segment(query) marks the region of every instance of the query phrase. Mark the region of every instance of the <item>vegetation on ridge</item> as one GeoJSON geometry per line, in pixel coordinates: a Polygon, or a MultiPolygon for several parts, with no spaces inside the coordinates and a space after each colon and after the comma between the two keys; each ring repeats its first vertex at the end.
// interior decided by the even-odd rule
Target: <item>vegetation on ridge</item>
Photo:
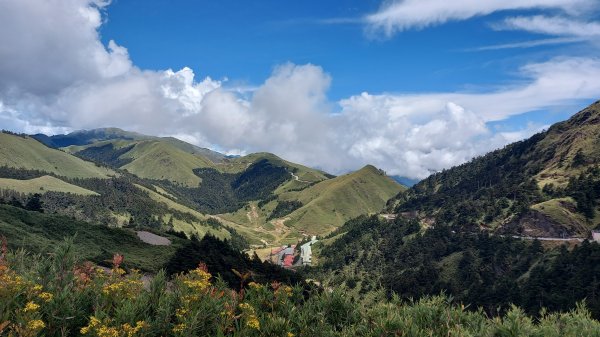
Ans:
{"type": "Polygon", "coordinates": [[[600,336],[600,322],[593,320],[583,304],[569,313],[557,314],[543,313],[538,320],[533,320],[515,306],[504,315],[490,320],[482,311],[466,311],[464,306],[453,303],[446,297],[424,298],[415,302],[405,302],[395,298],[373,302],[357,302],[339,290],[322,292],[317,289],[306,291],[300,287],[273,282],[269,285],[246,283],[246,275],[239,273],[239,282],[245,286],[239,291],[230,289],[203,264],[186,274],[179,274],[169,282],[163,271],[145,282],[137,271],[122,269],[123,255],[114,255],[111,270],[98,269],[77,259],[68,243],[55,246],[54,254],[47,256],[30,256],[4,251],[0,258],[0,333],[9,336],[94,336],[98,337],[169,336],[269,336],[295,337],[344,336],[384,336],[399,335],[422,336],[535,336],[600,336]]]}

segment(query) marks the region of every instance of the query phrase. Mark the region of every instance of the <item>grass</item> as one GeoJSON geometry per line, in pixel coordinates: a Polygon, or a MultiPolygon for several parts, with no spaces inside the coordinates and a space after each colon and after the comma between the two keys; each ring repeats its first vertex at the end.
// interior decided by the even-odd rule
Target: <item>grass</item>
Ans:
{"type": "Polygon", "coordinates": [[[285,200],[299,200],[305,205],[289,215],[291,219],[288,224],[309,235],[319,235],[327,233],[340,226],[346,221],[362,214],[376,213],[383,209],[387,200],[406,188],[381,173],[375,168],[371,166],[367,166],[358,171],[321,182],[299,192],[290,192],[282,193],[280,197],[285,200]]]}
{"type": "MultiPolygon", "coordinates": [[[[360,170],[346,175],[324,180],[300,191],[286,191],[280,187],[275,191],[281,200],[300,200],[305,205],[281,219],[266,220],[276,206],[277,201],[271,201],[259,209],[256,202],[252,202],[246,207],[232,213],[222,214],[218,216],[235,224],[237,230],[247,236],[251,241],[275,246],[283,244],[294,243],[306,236],[319,235],[324,235],[339,227],[348,220],[363,214],[380,212],[384,207],[387,200],[405,188],[390,178],[382,174],[375,168],[370,165],[360,170]]],[[[291,181],[292,184],[298,184],[298,181],[291,181]]]]}
{"type": "Polygon", "coordinates": [[[597,217],[591,221],[589,221],[581,214],[575,212],[576,207],[576,203],[572,198],[568,197],[566,198],[559,198],[553,199],[540,203],[531,206],[531,209],[535,210],[553,220],[555,223],[563,226],[571,232],[574,232],[585,237],[589,234],[589,230],[595,227],[600,219],[597,217]]]}
{"type": "Polygon", "coordinates": [[[50,148],[30,137],[21,137],[4,133],[0,133],[0,166],[4,166],[49,172],[61,176],[72,178],[107,178],[111,175],[117,175],[114,171],[106,168],[97,166],[93,163],[85,161],[61,151],[50,148]]]}
{"type": "MultiPolygon", "coordinates": [[[[548,183],[552,183],[556,186],[563,187],[567,185],[569,177],[573,177],[577,176],[586,169],[588,165],[584,165],[579,167],[572,167],[573,159],[580,149],[586,158],[600,158],[600,129],[597,124],[593,123],[583,122],[577,118],[572,119],[556,124],[550,128],[546,136],[537,147],[541,149],[552,149],[554,155],[545,165],[544,169],[536,176],[539,186],[542,187],[548,183]]],[[[584,110],[590,114],[588,120],[600,116],[600,104],[594,104],[584,110]]],[[[583,111],[577,114],[583,116],[583,111]]]]}
{"type": "Polygon", "coordinates": [[[212,167],[213,163],[207,159],[184,151],[165,142],[159,141],[143,141],[136,144],[133,149],[122,156],[122,158],[131,158],[134,160],[121,168],[126,170],[131,173],[143,178],[162,180],[164,179],[192,187],[198,186],[202,180],[198,176],[194,174],[193,170],[197,168],[212,167]]]}
{"type": "MultiPolygon", "coordinates": [[[[74,154],[91,147],[97,147],[109,144],[113,145],[116,150],[128,146],[135,145],[132,149],[119,157],[122,159],[133,159],[129,164],[119,167],[142,178],[160,180],[164,179],[190,187],[197,187],[202,180],[192,172],[197,168],[211,167],[214,165],[212,161],[203,155],[203,149],[172,138],[147,137],[149,138],[130,140],[117,139],[101,141],[86,145],[80,146],[70,146],[65,148],[65,151],[74,154]]],[[[208,154],[211,158],[218,158],[213,152],[209,151],[208,154]]]]}
{"type": "Polygon", "coordinates": [[[260,208],[257,206],[257,202],[250,202],[248,206],[232,213],[223,214],[219,215],[220,218],[225,219],[235,224],[236,230],[245,234],[252,241],[258,245],[278,246],[282,244],[293,244],[303,238],[303,234],[296,228],[287,225],[287,220],[283,219],[275,219],[267,221],[268,217],[274,209],[276,202],[272,201],[260,208]],[[239,227],[242,227],[246,230],[238,230],[239,227]]]}
{"type": "Polygon", "coordinates": [[[31,252],[43,253],[51,251],[54,246],[64,241],[65,237],[75,236],[74,243],[74,248],[78,257],[83,260],[90,260],[98,263],[110,259],[115,252],[126,256],[128,266],[151,272],[157,272],[165,265],[184,241],[176,237],[168,236],[173,243],[171,246],[153,246],[140,241],[133,230],[114,228],[73,220],[69,217],[31,212],[0,204],[0,235],[6,236],[10,247],[15,248],[22,248],[31,252]]]}
{"type": "Polygon", "coordinates": [[[273,164],[297,171],[294,173],[302,180],[313,182],[321,181],[328,179],[324,172],[287,161],[273,154],[261,152],[262,153],[254,153],[246,156],[224,161],[214,167],[222,172],[231,173],[236,173],[241,172],[253,163],[267,158],[273,164]]]}
{"type": "MultiPolygon", "coordinates": [[[[198,221],[185,221],[178,219],[173,219],[174,230],[178,231],[182,231],[190,235],[195,234],[202,238],[205,234],[209,233],[221,239],[229,239],[231,236],[229,232],[223,229],[217,230],[209,226],[202,224],[208,219],[205,215],[194,210],[186,206],[180,204],[166,197],[143,186],[136,184],[136,187],[148,193],[151,199],[164,204],[170,209],[180,212],[190,214],[195,217],[198,221]]],[[[163,217],[163,221],[167,222],[172,214],[168,214],[163,217]]]]}
{"type": "Polygon", "coordinates": [[[50,191],[57,192],[69,193],[86,196],[99,194],[97,193],[75,185],[70,184],[52,176],[43,176],[37,178],[26,180],[21,180],[4,178],[0,178],[0,190],[3,189],[12,190],[23,193],[30,194],[38,193],[43,194],[50,191]]]}
{"type": "MultiPolygon", "coordinates": [[[[126,265],[128,258],[115,255],[109,269],[100,269],[83,262],[77,243],[67,241],[53,245],[48,254],[31,256],[18,251],[9,251],[0,258],[0,336],[60,336],[125,337],[160,336],[171,337],[194,336],[250,337],[269,336],[306,337],[319,336],[340,337],[379,336],[600,336],[600,322],[593,318],[584,301],[568,312],[549,312],[543,309],[537,317],[532,317],[516,306],[494,316],[488,316],[483,310],[453,300],[443,295],[404,301],[395,294],[387,295],[381,291],[368,291],[363,299],[352,294],[363,287],[324,289],[314,283],[304,283],[295,273],[287,273],[273,267],[261,273],[260,278],[253,271],[232,273],[230,282],[226,282],[218,268],[240,267],[218,260],[185,269],[183,273],[168,277],[163,271],[153,275],[143,275],[126,265]]],[[[247,261],[232,253],[230,257],[240,264],[247,261]]],[[[203,248],[211,249],[210,241],[203,248]]],[[[355,274],[360,278],[369,275],[355,274]]]]}

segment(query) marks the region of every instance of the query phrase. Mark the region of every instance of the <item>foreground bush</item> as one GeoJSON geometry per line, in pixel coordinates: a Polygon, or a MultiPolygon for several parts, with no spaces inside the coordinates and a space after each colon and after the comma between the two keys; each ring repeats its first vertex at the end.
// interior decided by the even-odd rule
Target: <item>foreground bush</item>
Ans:
{"type": "MultiPolygon", "coordinates": [[[[126,271],[121,268],[123,256],[114,256],[112,269],[101,269],[88,263],[81,263],[75,259],[71,246],[68,242],[57,248],[52,256],[30,256],[22,251],[13,253],[3,252],[0,258],[0,336],[85,336],[108,337],[159,336],[354,336],[600,336],[600,323],[592,319],[583,305],[568,313],[541,313],[540,319],[533,320],[515,306],[502,317],[489,318],[481,311],[468,311],[464,306],[453,304],[444,296],[430,297],[411,303],[405,303],[396,298],[366,304],[355,302],[341,291],[326,291],[308,290],[275,282],[267,285],[250,282],[240,291],[231,290],[218,278],[213,277],[204,265],[168,281],[163,271],[150,279],[135,271],[126,271]]],[[[249,276],[239,273],[242,284],[249,276]]]]}

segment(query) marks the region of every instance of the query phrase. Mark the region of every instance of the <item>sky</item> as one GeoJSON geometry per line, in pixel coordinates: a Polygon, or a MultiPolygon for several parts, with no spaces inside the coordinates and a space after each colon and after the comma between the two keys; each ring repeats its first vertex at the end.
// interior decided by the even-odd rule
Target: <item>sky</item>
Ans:
{"type": "Polygon", "coordinates": [[[372,164],[389,173],[417,180],[543,130],[553,123],[567,118],[600,97],[600,0],[396,0],[302,1],[106,0],[0,0],[0,128],[19,132],[57,134],[82,129],[116,127],[158,136],[171,136],[229,154],[269,151],[289,160],[338,174],[372,164]]]}

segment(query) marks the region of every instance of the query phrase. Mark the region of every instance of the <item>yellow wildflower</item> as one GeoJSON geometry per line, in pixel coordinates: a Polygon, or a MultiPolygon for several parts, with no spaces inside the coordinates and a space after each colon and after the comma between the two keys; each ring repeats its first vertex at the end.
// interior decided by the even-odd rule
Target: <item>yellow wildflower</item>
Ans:
{"type": "Polygon", "coordinates": [[[262,289],[263,287],[262,285],[255,282],[250,282],[248,285],[250,288],[258,290],[258,289],[262,289]]]}
{"type": "Polygon", "coordinates": [[[46,325],[45,324],[42,320],[36,319],[38,320],[32,320],[27,323],[27,328],[31,330],[39,330],[43,329],[46,325]]]}
{"type": "Polygon", "coordinates": [[[128,322],[122,325],[122,329],[125,333],[127,337],[132,337],[136,335],[140,330],[146,326],[146,323],[143,321],[138,321],[135,327],[131,326],[128,322]]]}
{"type": "Polygon", "coordinates": [[[40,306],[39,305],[32,301],[31,301],[27,303],[25,307],[24,312],[33,312],[38,310],[40,306]]]}
{"type": "Polygon", "coordinates": [[[100,324],[101,323],[100,320],[93,316],[90,317],[90,321],[89,325],[90,327],[94,327],[100,324]]]}
{"type": "Polygon", "coordinates": [[[260,323],[256,316],[254,315],[250,315],[247,320],[246,325],[251,328],[258,330],[260,330],[260,323]]]}
{"type": "Polygon", "coordinates": [[[185,331],[186,325],[184,323],[180,323],[182,324],[175,325],[172,331],[175,333],[182,333],[185,331]]]}
{"type": "Polygon", "coordinates": [[[33,286],[32,291],[34,292],[38,292],[42,291],[43,287],[41,285],[35,284],[37,285],[33,286]]]}
{"type": "Polygon", "coordinates": [[[116,328],[103,325],[99,327],[96,332],[99,337],[119,337],[119,332],[116,328]]]}
{"type": "Polygon", "coordinates": [[[43,292],[38,295],[39,298],[46,302],[48,302],[52,301],[53,297],[53,294],[47,292],[43,292]]]}
{"type": "Polygon", "coordinates": [[[292,332],[288,332],[287,335],[287,337],[294,337],[295,336],[292,332]]]}
{"type": "Polygon", "coordinates": [[[254,312],[254,308],[248,303],[244,302],[242,303],[240,303],[239,306],[240,309],[254,312]]]}

